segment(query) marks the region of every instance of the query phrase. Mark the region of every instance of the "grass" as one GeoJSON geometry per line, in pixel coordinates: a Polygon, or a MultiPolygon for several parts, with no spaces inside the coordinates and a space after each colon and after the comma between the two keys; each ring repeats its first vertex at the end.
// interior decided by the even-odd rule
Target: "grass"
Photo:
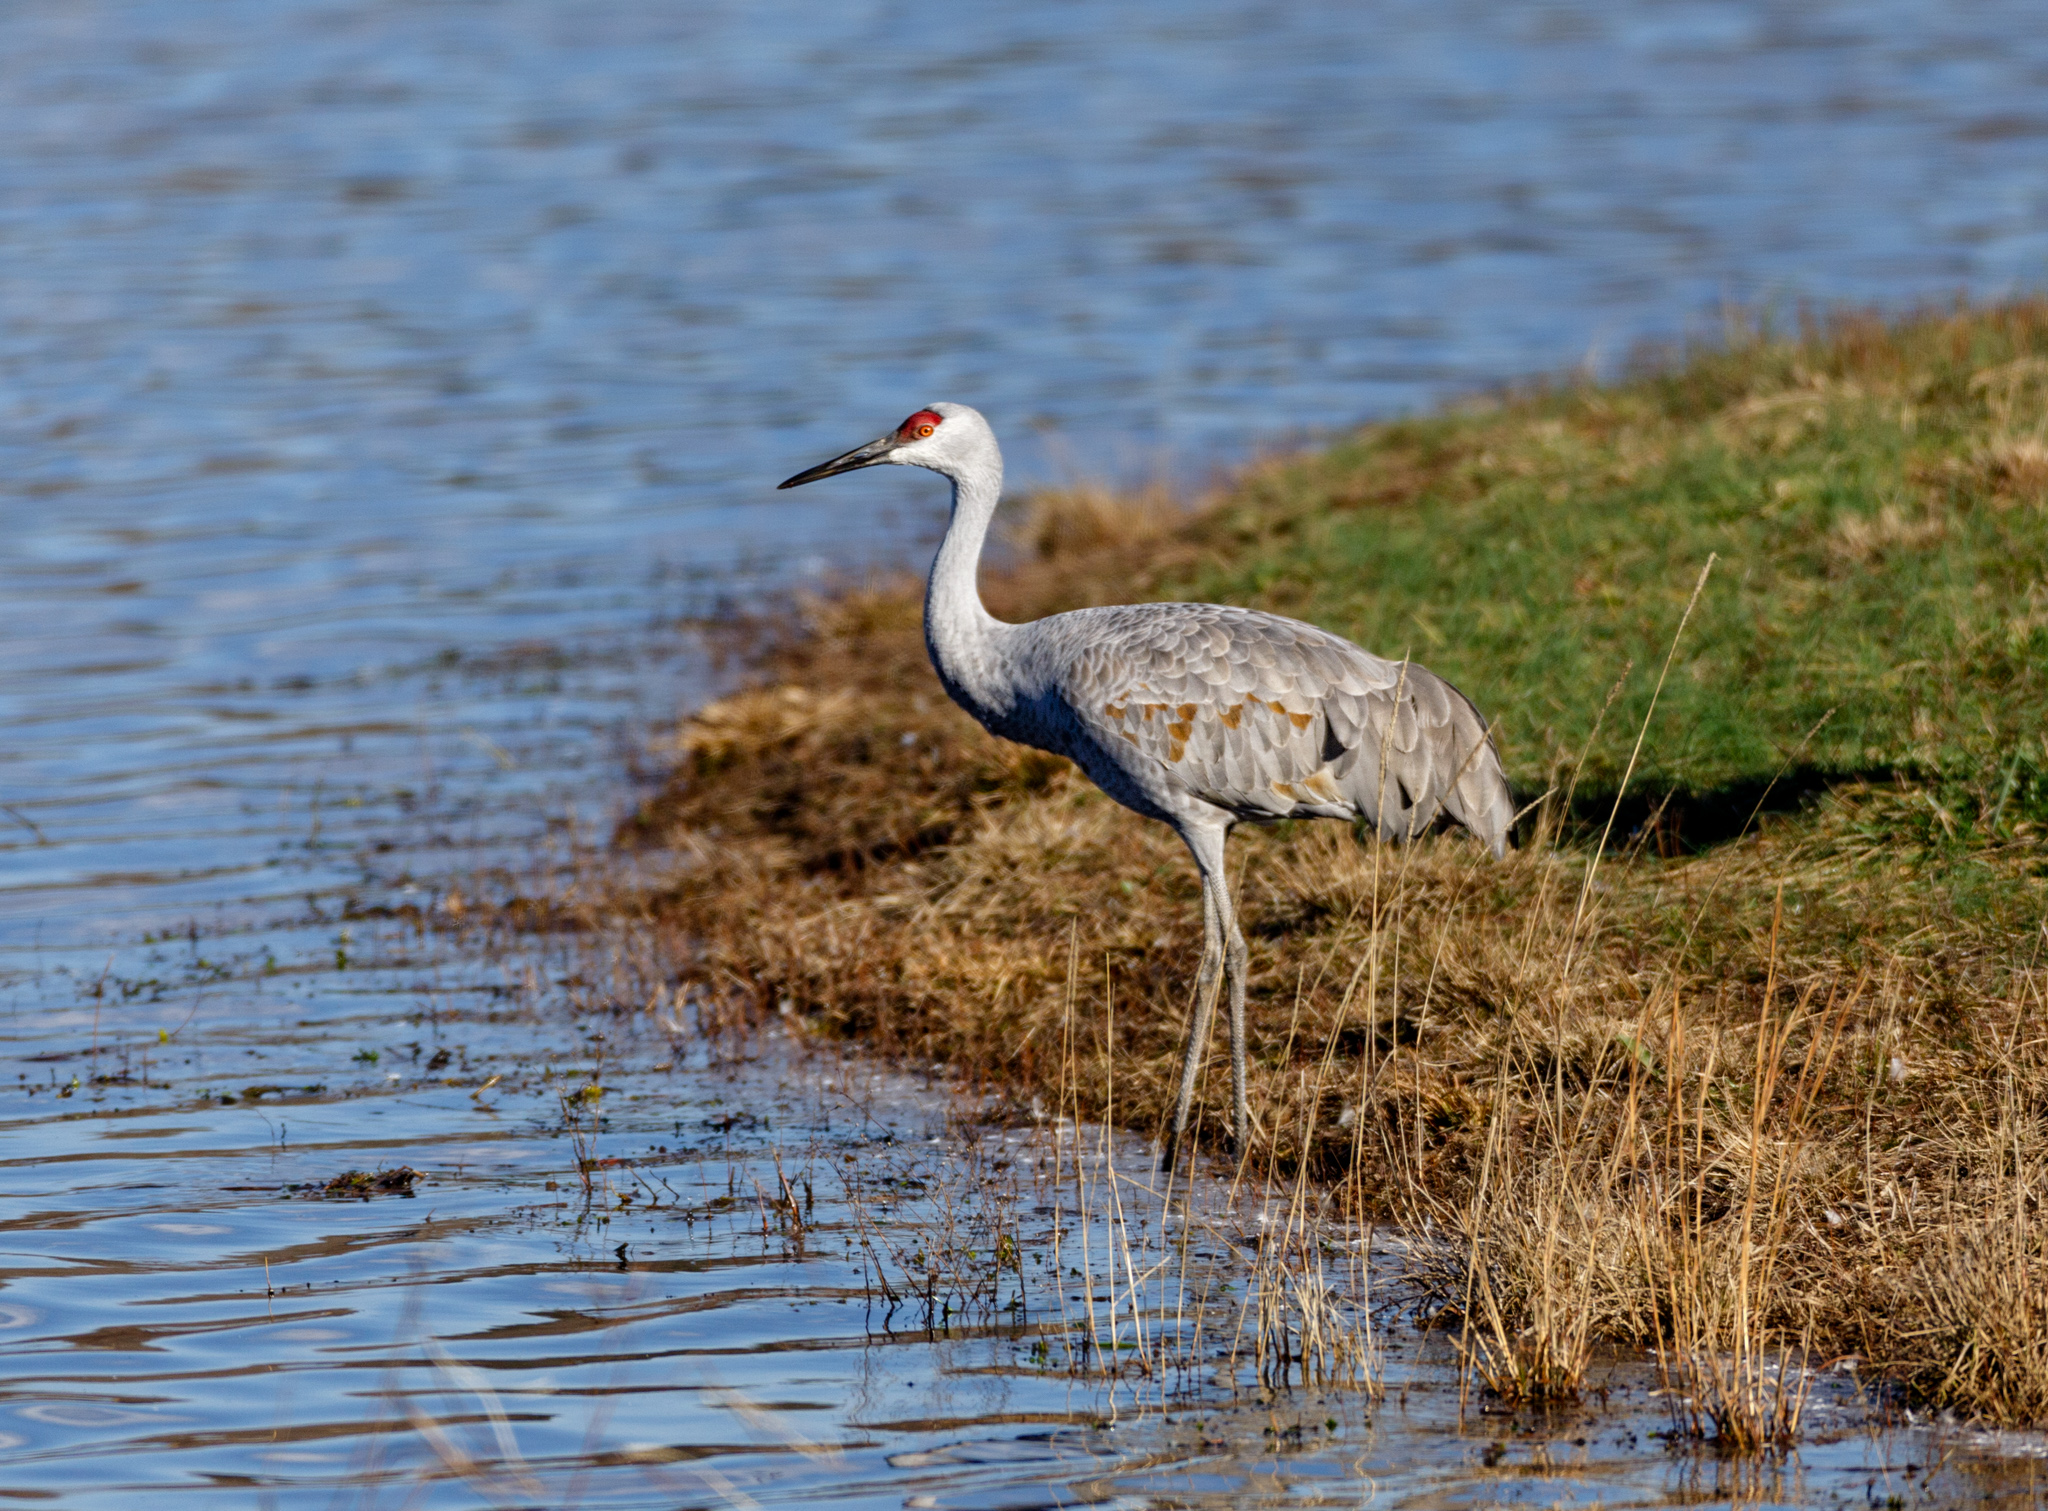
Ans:
{"type": "MultiPolygon", "coordinates": [[[[1259,604],[1325,624],[1389,655],[1411,652],[1498,710],[1514,775],[1536,785],[1554,760],[1588,750],[1597,697],[1625,665],[1656,666],[1699,563],[1717,552],[1731,568],[1707,600],[1666,692],[1666,716],[1643,773],[1651,790],[1705,803],[1770,782],[1806,730],[1833,713],[1797,759],[1801,783],[1898,772],[1940,786],[1999,824],[2043,810],[2048,700],[2048,589],[2039,573],[2048,537],[2048,308],[2028,304],[1900,324],[1853,318],[1784,342],[1751,333],[1652,376],[1613,387],[1566,386],[1503,403],[1370,430],[1315,456],[1260,470],[1208,520],[1204,535],[1219,546],[1185,581],[1202,596],[1259,604]]],[[[1596,804],[1611,792],[1625,748],[1592,742],[1582,788],[1596,804]]],[[[1625,687],[1613,718],[1632,731],[1645,711],[1647,678],[1625,687]]]]}
{"type": "MultiPolygon", "coordinates": [[[[1522,849],[1494,865],[1463,835],[1383,850],[1329,823],[1239,831],[1232,869],[1252,947],[1252,1089],[1259,1160],[1354,1223],[1399,1222],[1482,1387],[1527,1400],[1572,1394],[1596,1339],[1656,1348],[1673,1382],[1679,1428],[1742,1451],[1796,1438],[1808,1362],[1851,1355],[1905,1399],[2005,1422],[2048,1418],[2048,1267],[2037,1209],[2048,1159],[2048,837],[2048,303],[2036,301],[1902,319],[1845,318],[1782,335],[1752,329],[1613,385],[1558,384],[1360,432],[1318,453],[1264,463],[1188,512],[1096,491],[1032,499],[984,595],[1013,619],[1093,602],[1203,596],[1286,611],[1432,666],[1496,715],[1509,771],[1536,805],[1522,849]]],[[[850,589],[792,618],[738,628],[758,681],[684,723],[667,784],[621,829],[618,861],[528,920],[629,922],[657,943],[671,975],[720,1011],[779,1011],[1006,1095],[1021,1117],[1053,1107],[1156,1134],[1166,1113],[1199,950],[1199,890],[1177,840],[1107,801],[1061,761],[993,741],[944,700],[924,660],[916,582],[850,589]],[[1070,1013],[1076,960],[1114,1016],[1070,1013]]],[[[1211,1071],[1198,1110],[1215,1145],[1226,1088],[1211,1071]]]]}

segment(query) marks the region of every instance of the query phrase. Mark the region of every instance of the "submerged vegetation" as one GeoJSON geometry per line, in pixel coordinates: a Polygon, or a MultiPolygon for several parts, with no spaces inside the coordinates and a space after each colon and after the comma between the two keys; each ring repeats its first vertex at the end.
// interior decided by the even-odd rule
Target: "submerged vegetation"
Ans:
{"type": "MultiPolygon", "coordinates": [[[[1260,1164],[1318,1183],[1351,1217],[1401,1223],[1440,1316],[1462,1322],[1475,1377],[1504,1396],[1571,1394],[1597,1339],[1654,1347],[1677,1388],[1679,1428],[1742,1449],[1797,1437],[1803,1362],[1851,1358],[1916,1401],[2004,1422],[2048,1418],[2048,1266],[2039,1203],[2048,1160],[2048,302],[1894,321],[1850,317],[1783,336],[1755,330],[1613,385],[1561,384],[1358,432],[1321,453],[1261,463],[1197,509],[1085,490],[1032,499],[984,593],[1009,618],[1134,598],[1216,598],[1300,616],[1447,675],[1488,711],[1531,811],[1522,848],[1496,865],[1462,834],[1383,849],[1323,822],[1248,833],[1233,856],[1252,956],[1252,1093],[1260,1164]],[[1681,638],[1679,621],[1710,557],[1718,559],[1681,638]]],[[[791,623],[753,625],[754,684],[685,723],[667,784],[620,832],[623,861],[575,905],[641,920],[700,999],[786,1014],[1003,1093],[1025,1118],[1057,1106],[1155,1134],[1168,1109],[1201,936],[1196,873],[1169,831],[1120,810],[1059,760],[995,741],[944,700],[923,658],[916,582],[845,591],[791,623]],[[1072,1013],[1072,982],[1103,1011],[1072,1013]]],[[[1227,1075],[1213,1062],[1200,1104],[1210,1147],[1221,1144],[1227,1075]]]]}

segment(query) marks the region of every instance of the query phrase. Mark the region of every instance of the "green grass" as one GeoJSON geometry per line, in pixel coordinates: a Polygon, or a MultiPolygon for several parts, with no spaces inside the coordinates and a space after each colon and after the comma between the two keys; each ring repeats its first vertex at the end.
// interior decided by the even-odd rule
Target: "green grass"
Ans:
{"type": "Polygon", "coordinates": [[[1614,386],[1556,386],[1429,418],[1368,428],[1325,452],[1257,470],[1201,528],[1206,556],[1160,592],[1261,605],[1327,625],[1392,658],[1408,654],[1462,686],[1495,721],[1514,778],[1534,793],[1589,742],[1611,686],[1629,673],[1587,762],[1580,793],[1603,805],[1619,778],[1689,592],[1710,553],[1719,560],[1672,669],[1637,779],[1639,790],[1742,806],[1789,766],[1794,790],[1844,778],[1903,777],[1930,788],[1950,823],[2009,831],[2048,807],[2048,301],[1885,322],[1845,318],[1786,339],[1759,332],[1614,386]]]}

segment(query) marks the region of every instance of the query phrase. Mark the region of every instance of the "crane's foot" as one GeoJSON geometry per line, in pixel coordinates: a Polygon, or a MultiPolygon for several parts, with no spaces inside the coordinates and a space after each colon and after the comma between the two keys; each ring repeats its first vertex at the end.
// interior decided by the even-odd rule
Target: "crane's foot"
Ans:
{"type": "Polygon", "coordinates": [[[1248,1106],[1241,1105],[1237,1110],[1236,1121],[1231,1140],[1231,1151],[1234,1157],[1241,1161],[1250,1154],[1252,1146],[1252,1131],[1251,1120],[1248,1106]]]}
{"type": "MultiPolygon", "coordinates": [[[[1232,1132],[1226,1138],[1227,1147],[1232,1156],[1240,1160],[1246,1157],[1251,1150],[1253,1126],[1249,1108],[1247,1104],[1237,1109],[1232,1132]]],[[[1178,1163],[1178,1155],[1185,1136],[1185,1130],[1177,1130],[1167,1136],[1157,1169],[1163,1174],[1172,1174],[1178,1163]]]]}
{"type": "Polygon", "coordinates": [[[1170,1175],[1174,1172],[1177,1162],[1179,1140],[1175,1137],[1168,1137],[1157,1168],[1160,1174],[1170,1175]]]}

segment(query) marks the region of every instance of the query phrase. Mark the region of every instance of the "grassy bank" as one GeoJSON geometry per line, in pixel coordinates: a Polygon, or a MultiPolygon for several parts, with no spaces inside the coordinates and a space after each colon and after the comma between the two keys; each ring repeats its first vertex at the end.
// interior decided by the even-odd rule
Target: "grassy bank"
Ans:
{"type": "MultiPolygon", "coordinates": [[[[1919,1398],[2010,1421],[2048,1416],[2048,1275],[2036,1206],[2048,1163],[2048,837],[2048,304],[2028,303],[1893,323],[1851,319],[1784,339],[1752,335],[1614,386],[1558,386],[1360,432],[1317,454],[1265,463],[1190,512],[1155,498],[1068,493],[1015,505],[1013,562],[984,576],[990,607],[1013,619],[1091,603],[1198,596],[1301,616],[1448,675],[1496,719],[1509,771],[1537,806],[1526,845],[1499,865],[1458,834],[1382,851],[1327,823],[1242,832],[1232,852],[1252,951],[1253,1098],[1263,1167],[1307,1171],[1352,1206],[1437,1235],[1438,1304],[1472,1319],[1476,1364],[1507,1395],[1568,1388],[1590,1337],[1641,1341],[1692,1384],[1708,1435],[1770,1437],[1773,1348],[1856,1355],[1919,1398]],[[1649,718],[1657,676],[1708,555],[1719,556],[1649,718]]],[[[620,834],[640,855],[587,901],[644,920],[703,994],[791,1013],[916,1061],[942,1061],[1032,1109],[1101,1114],[1113,1064],[1116,1121],[1155,1132],[1166,1110],[1199,947],[1199,891],[1174,837],[1113,806],[1060,761],[997,743],[947,704],[923,658],[914,581],[843,594],[749,642],[759,681],[684,726],[671,779],[620,834]]],[[[1227,1076],[1211,1071],[1203,1127],[1220,1137],[1227,1076]]]]}

